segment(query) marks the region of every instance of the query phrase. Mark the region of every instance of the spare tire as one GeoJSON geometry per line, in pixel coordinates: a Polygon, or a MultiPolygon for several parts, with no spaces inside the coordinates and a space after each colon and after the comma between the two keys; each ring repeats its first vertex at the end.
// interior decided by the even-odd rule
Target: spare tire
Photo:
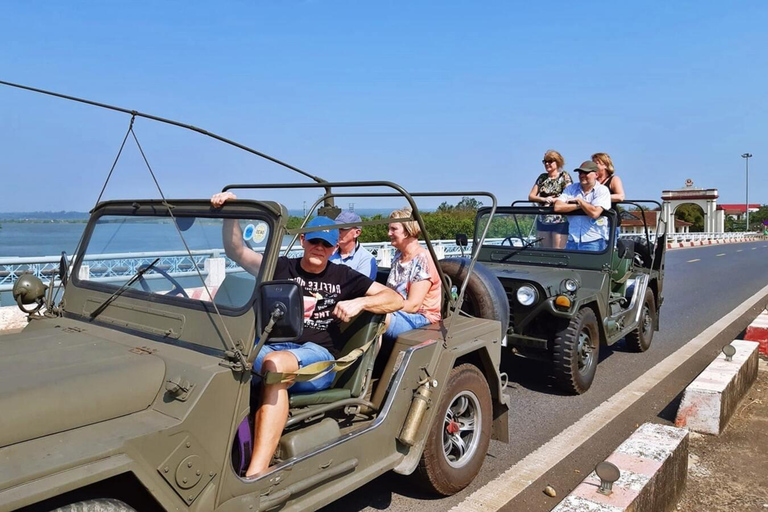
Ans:
{"type": "MultiPolygon", "coordinates": [[[[505,333],[509,324],[509,305],[506,293],[501,283],[491,271],[480,263],[476,263],[468,283],[461,309],[472,316],[501,321],[503,333],[505,333]]],[[[439,261],[440,266],[443,271],[450,279],[453,285],[460,289],[467,276],[470,260],[466,258],[448,258],[439,261]]]]}

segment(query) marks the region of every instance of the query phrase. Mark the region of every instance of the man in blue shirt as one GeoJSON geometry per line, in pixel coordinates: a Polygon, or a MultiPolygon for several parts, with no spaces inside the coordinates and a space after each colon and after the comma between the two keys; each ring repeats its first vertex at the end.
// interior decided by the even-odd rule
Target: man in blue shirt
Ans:
{"type": "Polygon", "coordinates": [[[575,169],[579,176],[579,182],[567,186],[555,202],[554,209],[556,213],[570,213],[581,209],[586,215],[572,215],[568,217],[569,227],[569,235],[565,250],[592,251],[600,252],[605,249],[609,235],[609,219],[601,214],[611,208],[610,190],[605,186],[597,182],[597,165],[591,161],[585,161],[579,168],[575,169]]]}
{"type": "Polygon", "coordinates": [[[361,233],[361,217],[352,211],[347,210],[340,213],[335,220],[337,224],[356,224],[355,226],[339,229],[338,247],[335,253],[331,256],[329,261],[338,264],[343,264],[375,280],[377,275],[377,264],[373,255],[362,246],[357,240],[361,233]]]}

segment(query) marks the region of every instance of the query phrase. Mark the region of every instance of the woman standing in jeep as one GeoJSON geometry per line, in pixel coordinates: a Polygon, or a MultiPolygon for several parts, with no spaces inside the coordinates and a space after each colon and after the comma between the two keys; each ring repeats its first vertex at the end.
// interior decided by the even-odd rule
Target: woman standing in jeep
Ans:
{"type": "MultiPolygon", "coordinates": [[[[566,187],[572,183],[572,179],[564,169],[564,159],[560,153],[554,150],[547,150],[542,161],[546,172],[539,175],[528,197],[530,201],[539,203],[544,206],[551,206],[566,187]]],[[[537,231],[543,247],[556,248],[564,248],[567,241],[568,235],[568,222],[562,215],[540,215],[537,219],[537,231]]]]}
{"type": "Polygon", "coordinates": [[[625,200],[625,195],[622,180],[615,174],[615,170],[610,156],[606,153],[596,153],[591,156],[591,160],[596,164],[598,169],[597,174],[597,182],[609,188],[611,195],[611,202],[614,203],[625,200]]]}

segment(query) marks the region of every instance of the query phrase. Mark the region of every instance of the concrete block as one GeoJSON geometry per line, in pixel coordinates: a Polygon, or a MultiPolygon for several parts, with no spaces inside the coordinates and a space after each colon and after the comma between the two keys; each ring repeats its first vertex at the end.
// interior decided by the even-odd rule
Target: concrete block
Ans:
{"type": "Polygon", "coordinates": [[[739,402],[756,378],[758,363],[758,342],[735,340],[731,344],[737,350],[732,361],[727,361],[724,355],[720,354],[686,389],[676,417],[675,426],[686,427],[696,432],[717,435],[724,429],[739,402]]]}
{"type": "Polygon", "coordinates": [[[27,322],[28,315],[24,313],[15,305],[9,306],[0,307],[0,332],[5,331],[13,331],[21,329],[27,325],[28,321],[27,322]]]}
{"type": "Polygon", "coordinates": [[[768,356],[768,311],[763,311],[747,328],[745,336],[744,335],[745,340],[754,341],[759,343],[759,352],[764,355],[768,356]]]}
{"type": "Polygon", "coordinates": [[[607,496],[597,492],[601,481],[594,472],[578,485],[552,512],[661,512],[673,510],[685,486],[688,466],[688,430],[650,423],[646,423],[639,428],[605,460],[617,465],[622,475],[613,485],[611,494],[607,496]]]}

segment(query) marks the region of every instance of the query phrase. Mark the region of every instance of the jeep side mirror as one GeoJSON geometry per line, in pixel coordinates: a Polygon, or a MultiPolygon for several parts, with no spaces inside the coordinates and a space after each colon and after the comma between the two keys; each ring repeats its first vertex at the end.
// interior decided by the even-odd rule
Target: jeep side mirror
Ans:
{"type": "Polygon", "coordinates": [[[468,239],[467,235],[459,233],[457,233],[455,239],[456,245],[460,247],[462,257],[464,257],[464,253],[465,249],[468,245],[468,239]]]}
{"type": "Polygon", "coordinates": [[[304,316],[304,300],[301,288],[296,282],[288,280],[263,282],[259,286],[259,306],[257,312],[257,331],[260,335],[273,317],[275,321],[268,339],[272,342],[288,342],[293,341],[303,334],[304,316]]]}

